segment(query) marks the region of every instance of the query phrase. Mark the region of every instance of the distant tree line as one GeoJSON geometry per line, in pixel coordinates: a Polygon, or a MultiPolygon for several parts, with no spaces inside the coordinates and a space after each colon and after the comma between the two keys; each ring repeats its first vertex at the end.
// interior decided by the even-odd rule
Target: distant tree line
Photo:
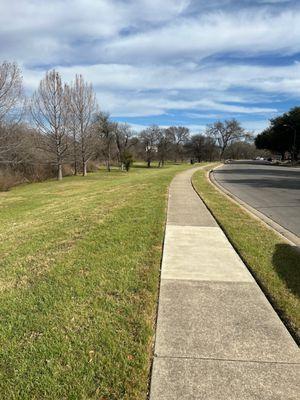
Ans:
{"type": "Polygon", "coordinates": [[[299,158],[300,146],[300,107],[294,107],[289,112],[270,120],[270,126],[257,136],[255,140],[255,144],[258,149],[266,149],[276,154],[280,154],[282,160],[290,156],[295,163],[299,158]]]}
{"type": "Polygon", "coordinates": [[[0,66],[0,189],[6,189],[18,183],[26,181],[38,181],[53,177],[61,180],[64,175],[79,174],[85,176],[87,172],[98,168],[103,163],[109,172],[113,165],[128,172],[134,160],[144,160],[149,168],[155,160],[160,168],[168,161],[179,162],[188,161],[192,162],[211,161],[226,158],[250,158],[256,151],[251,138],[235,119],[222,122],[218,121],[208,126],[202,134],[192,135],[186,126],[174,126],[163,128],[153,124],[138,134],[128,124],[114,122],[108,114],[99,109],[93,87],[80,75],[76,75],[71,83],[63,83],[60,74],[54,70],[47,72],[30,99],[25,98],[22,80],[22,72],[16,63],[4,62],[0,66]]]}

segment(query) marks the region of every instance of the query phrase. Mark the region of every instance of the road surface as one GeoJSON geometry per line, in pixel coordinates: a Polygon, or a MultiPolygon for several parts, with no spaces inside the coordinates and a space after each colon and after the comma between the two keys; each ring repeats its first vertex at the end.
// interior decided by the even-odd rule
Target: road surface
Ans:
{"type": "Polygon", "coordinates": [[[227,189],[231,193],[270,218],[274,221],[299,237],[300,235],[300,168],[281,167],[255,162],[240,161],[227,164],[220,168],[214,171],[214,176],[218,183],[227,189]]]}

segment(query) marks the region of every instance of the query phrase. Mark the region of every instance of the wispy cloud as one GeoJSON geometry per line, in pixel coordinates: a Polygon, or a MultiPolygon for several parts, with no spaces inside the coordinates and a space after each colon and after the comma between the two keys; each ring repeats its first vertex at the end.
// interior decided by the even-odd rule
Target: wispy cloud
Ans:
{"type": "Polygon", "coordinates": [[[196,62],[219,53],[234,52],[247,57],[268,52],[278,52],[285,54],[293,54],[300,51],[300,10],[288,10],[276,15],[265,10],[259,11],[251,9],[235,12],[215,12],[190,18],[175,19],[165,26],[116,40],[106,45],[105,50],[106,57],[110,60],[120,57],[128,61],[134,57],[140,61],[175,61],[182,58],[196,62]]]}
{"type": "Polygon", "coordinates": [[[266,123],[267,119],[297,103],[300,98],[300,6],[298,1],[286,0],[186,0],[69,0],[12,0],[1,4],[0,21],[0,47],[2,58],[16,60],[23,66],[25,83],[28,93],[33,91],[46,70],[53,67],[57,68],[66,80],[71,80],[75,73],[82,73],[88,80],[93,82],[101,108],[110,111],[115,118],[126,118],[136,125],[151,123],[171,124],[177,120],[193,126],[195,121],[201,126],[217,117],[222,118],[236,116],[254,129],[266,123]],[[141,123],[139,118],[144,118],[145,122],[141,123]]]}

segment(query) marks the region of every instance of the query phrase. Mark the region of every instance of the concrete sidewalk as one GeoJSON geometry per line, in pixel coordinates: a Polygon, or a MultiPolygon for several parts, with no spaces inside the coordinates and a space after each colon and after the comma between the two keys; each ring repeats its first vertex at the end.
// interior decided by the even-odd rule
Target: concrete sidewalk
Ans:
{"type": "Polygon", "coordinates": [[[150,400],[246,400],[251,399],[274,400],[295,400],[300,398],[300,353],[298,347],[216,222],[193,189],[191,183],[191,178],[196,169],[191,169],[176,176],[170,187],[167,223],[163,256],[154,363],[151,383],[150,400]]]}

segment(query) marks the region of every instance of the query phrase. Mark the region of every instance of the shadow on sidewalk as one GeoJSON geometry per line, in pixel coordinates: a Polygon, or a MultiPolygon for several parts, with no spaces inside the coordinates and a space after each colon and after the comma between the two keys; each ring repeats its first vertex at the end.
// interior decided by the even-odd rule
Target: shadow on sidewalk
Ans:
{"type": "Polygon", "coordinates": [[[281,279],[285,282],[287,287],[297,296],[300,297],[300,247],[294,246],[287,244],[277,244],[273,256],[273,263],[274,267],[281,279]]]}

